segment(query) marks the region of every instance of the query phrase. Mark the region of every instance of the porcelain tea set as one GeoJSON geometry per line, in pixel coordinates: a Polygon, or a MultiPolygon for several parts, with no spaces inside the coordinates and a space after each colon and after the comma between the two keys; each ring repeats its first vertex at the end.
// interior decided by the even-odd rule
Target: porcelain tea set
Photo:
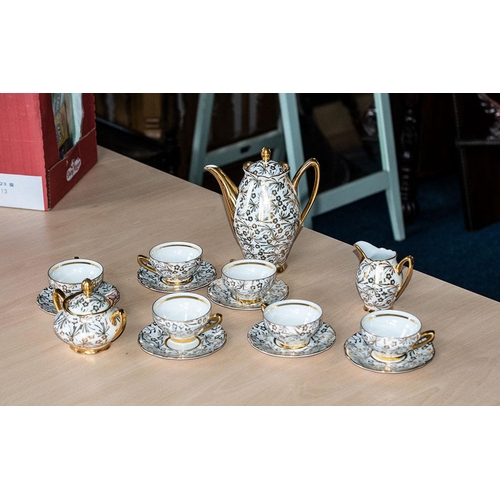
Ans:
{"type": "MultiPolygon", "coordinates": [[[[220,185],[229,222],[244,258],[225,263],[219,279],[213,265],[203,260],[203,249],[199,244],[183,241],[164,242],[151,248],[148,257],[139,253],[137,279],[142,286],[163,294],[152,305],[153,322],[141,330],[138,337],[139,346],[148,354],[165,359],[195,359],[215,353],[225,345],[227,336],[222,325],[224,315],[212,312],[212,303],[235,310],[259,310],[263,319],[250,328],[247,338],[252,347],[265,354],[280,357],[305,357],[320,354],[331,348],[337,338],[334,329],[322,320],[323,311],[319,304],[305,300],[288,298],[290,288],[278,276],[287,266],[286,260],[317,194],[319,183],[319,164],[314,158],[306,161],[291,180],[287,163],[271,161],[271,150],[263,147],[260,161],[244,163],[244,176],[238,189],[219,167],[210,164],[204,168],[213,174],[220,185]],[[297,192],[299,180],[310,167],[314,172],[314,185],[305,208],[301,213],[297,192]],[[208,298],[194,291],[206,286],[208,298]]],[[[421,321],[412,314],[392,308],[407,286],[413,273],[413,257],[408,256],[398,262],[395,252],[360,240],[353,245],[360,257],[355,283],[366,313],[361,320],[359,331],[345,341],[344,350],[346,357],[357,366],[378,373],[404,373],[426,365],[434,356],[434,330],[422,331],[421,321]]],[[[37,296],[38,307],[54,316],[54,333],[79,354],[94,354],[107,349],[126,329],[126,312],[116,306],[121,296],[116,288],[103,280],[103,266],[96,261],[76,258],[54,264],[48,271],[49,286],[37,296]]]]}

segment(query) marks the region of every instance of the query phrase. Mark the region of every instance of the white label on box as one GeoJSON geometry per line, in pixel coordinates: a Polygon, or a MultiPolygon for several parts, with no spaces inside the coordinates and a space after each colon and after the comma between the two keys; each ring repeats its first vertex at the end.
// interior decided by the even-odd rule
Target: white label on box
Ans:
{"type": "Polygon", "coordinates": [[[77,158],[72,160],[70,165],[66,173],[66,178],[68,182],[74,177],[79,170],[81,166],[81,158],[77,157],[77,158]]]}
{"type": "Polygon", "coordinates": [[[22,208],[38,210],[44,210],[44,196],[42,180],[42,176],[31,176],[0,173],[0,206],[16,208],[22,208]]]}

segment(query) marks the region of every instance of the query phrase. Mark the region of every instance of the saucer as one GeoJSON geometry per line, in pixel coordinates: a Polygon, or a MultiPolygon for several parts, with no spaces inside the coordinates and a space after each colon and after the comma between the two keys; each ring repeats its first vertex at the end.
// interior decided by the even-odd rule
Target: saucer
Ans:
{"type": "Polygon", "coordinates": [[[253,304],[244,304],[233,298],[230,292],[223,283],[221,278],[219,278],[210,283],[208,290],[208,296],[213,302],[224,307],[240,310],[253,310],[260,309],[263,302],[268,304],[285,299],[288,295],[289,291],[288,285],[278,278],[271,288],[266,294],[262,300],[253,304]]]}
{"type": "Polygon", "coordinates": [[[435,352],[434,345],[430,343],[414,350],[408,352],[406,358],[399,362],[385,363],[374,359],[370,354],[371,350],[364,341],[360,332],[358,332],[347,339],[344,345],[344,349],[346,357],[357,366],[370,371],[380,373],[405,373],[423,367],[433,359],[435,352]]]}
{"type": "Polygon", "coordinates": [[[256,349],[266,354],[273,356],[291,358],[307,357],[319,354],[331,348],[336,338],[336,333],[330,325],[323,323],[306,346],[298,349],[288,349],[279,347],[274,339],[267,330],[263,321],[261,321],[253,326],[248,333],[247,338],[251,345],[256,349]]]}
{"type": "Polygon", "coordinates": [[[144,328],[139,334],[138,338],[138,342],[141,348],[148,354],[165,359],[174,359],[178,360],[202,358],[214,353],[222,348],[226,341],[227,337],[226,333],[220,324],[199,335],[196,341],[189,345],[173,342],[169,340],[166,345],[165,341],[168,337],[154,322],[144,328]]]}
{"type": "MultiPolygon", "coordinates": [[[[37,297],[37,301],[39,308],[48,313],[54,315],[57,313],[52,297],[53,288],[50,286],[44,289],[37,297]]],[[[97,293],[106,297],[112,301],[113,305],[117,303],[120,297],[120,294],[116,287],[108,283],[103,281],[95,291],[97,293]]]]}
{"type": "Polygon", "coordinates": [[[154,291],[164,293],[183,291],[192,291],[203,287],[209,284],[216,276],[216,271],[212,264],[205,261],[202,261],[201,265],[194,275],[193,279],[191,282],[181,285],[171,285],[164,283],[159,275],[142,267],[139,268],[137,275],[139,282],[145,287],[154,291]]]}

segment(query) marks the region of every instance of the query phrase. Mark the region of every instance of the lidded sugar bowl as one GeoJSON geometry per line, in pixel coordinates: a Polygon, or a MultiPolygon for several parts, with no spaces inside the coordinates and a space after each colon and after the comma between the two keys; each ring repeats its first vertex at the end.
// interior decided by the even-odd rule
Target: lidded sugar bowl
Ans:
{"type": "Polygon", "coordinates": [[[60,289],[54,290],[52,296],[57,313],[54,319],[54,331],[61,340],[66,343],[76,352],[82,354],[94,354],[110,347],[111,343],[119,337],[126,327],[126,314],[123,309],[119,309],[105,296],[94,292],[94,285],[90,279],[85,279],[82,283],[82,291],[66,297],[60,289]]]}

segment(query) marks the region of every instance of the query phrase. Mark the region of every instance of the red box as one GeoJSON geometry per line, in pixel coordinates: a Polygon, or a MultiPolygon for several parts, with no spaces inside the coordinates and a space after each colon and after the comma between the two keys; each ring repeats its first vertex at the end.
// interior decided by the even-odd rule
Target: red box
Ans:
{"type": "Polygon", "coordinates": [[[0,206],[41,210],[51,210],[65,195],[97,162],[97,145],[94,94],[81,94],[82,111],[81,130],[78,142],[67,151],[61,160],[56,128],[52,103],[52,93],[34,93],[14,94],[2,93],[0,97],[0,206]]]}

